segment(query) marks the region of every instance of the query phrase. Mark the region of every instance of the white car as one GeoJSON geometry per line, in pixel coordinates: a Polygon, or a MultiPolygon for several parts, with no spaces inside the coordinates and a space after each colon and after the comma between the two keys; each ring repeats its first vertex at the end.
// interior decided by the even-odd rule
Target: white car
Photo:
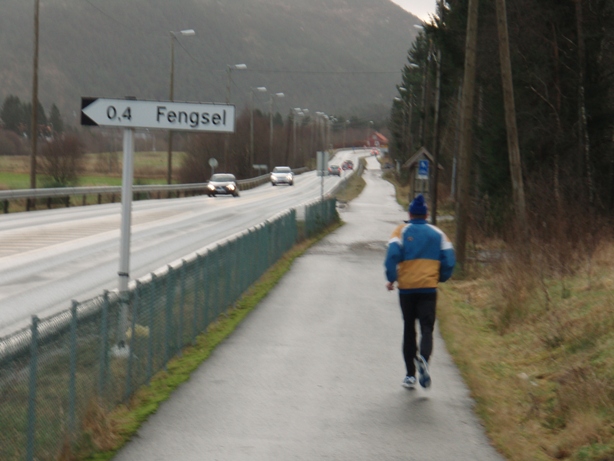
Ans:
{"type": "Polygon", "coordinates": [[[270,175],[270,180],[272,185],[275,186],[279,184],[287,184],[292,186],[294,181],[294,175],[290,167],[284,166],[278,166],[273,169],[270,175]]]}

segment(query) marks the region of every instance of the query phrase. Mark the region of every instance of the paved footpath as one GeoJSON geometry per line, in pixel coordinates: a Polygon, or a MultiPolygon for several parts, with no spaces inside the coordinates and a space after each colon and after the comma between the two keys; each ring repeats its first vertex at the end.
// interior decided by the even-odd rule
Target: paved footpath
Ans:
{"type": "Polygon", "coordinates": [[[340,213],[346,224],[317,244],[295,262],[291,270],[239,327],[140,429],[137,436],[117,454],[114,461],[263,461],[320,460],[349,461],[503,461],[502,457],[491,447],[472,411],[473,402],[438,333],[431,365],[433,383],[431,389],[406,390],[401,386],[404,370],[401,352],[402,322],[397,292],[386,292],[383,263],[387,240],[395,226],[408,216],[395,201],[393,186],[383,180],[375,159],[371,158],[364,176],[368,187],[340,213]]]}

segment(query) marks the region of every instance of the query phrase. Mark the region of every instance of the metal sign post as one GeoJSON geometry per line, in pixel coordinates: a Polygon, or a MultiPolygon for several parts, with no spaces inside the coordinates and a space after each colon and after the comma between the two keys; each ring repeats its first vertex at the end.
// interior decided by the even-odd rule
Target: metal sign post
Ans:
{"type": "Polygon", "coordinates": [[[121,215],[120,258],[118,277],[118,286],[120,297],[121,306],[120,313],[118,339],[118,347],[122,349],[125,345],[126,333],[128,325],[128,307],[129,303],[128,294],[130,259],[131,217],[133,168],[134,130],[130,128],[124,129],[123,150],[122,196],[121,215]]]}
{"type": "MultiPolygon", "coordinates": [[[[128,324],[129,291],[128,293],[130,262],[131,213],[132,202],[134,135],[134,128],[192,131],[220,132],[233,133],[235,125],[235,106],[227,104],[211,104],[153,101],[139,101],[133,98],[120,99],[82,98],[81,125],[124,127],[121,219],[120,254],[118,277],[118,287],[120,298],[120,316],[118,326],[118,343],[114,353],[120,356],[128,356],[129,350],[125,347],[128,324]]],[[[210,165],[213,169],[217,166],[217,160],[211,158],[210,165]]]]}
{"type": "Polygon", "coordinates": [[[208,162],[210,167],[211,167],[212,171],[211,175],[213,175],[215,173],[215,169],[218,165],[218,163],[217,159],[213,158],[210,158],[208,162]]]}

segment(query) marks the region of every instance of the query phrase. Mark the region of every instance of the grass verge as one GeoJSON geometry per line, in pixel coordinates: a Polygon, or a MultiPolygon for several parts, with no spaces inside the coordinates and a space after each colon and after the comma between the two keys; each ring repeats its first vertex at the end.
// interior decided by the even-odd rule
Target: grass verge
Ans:
{"type": "Polygon", "coordinates": [[[476,402],[476,411],[494,445],[509,461],[543,461],[557,459],[579,461],[614,461],[614,285],[614,243],[604,241],[596,257],[575,273],[562,275],[547,272],[536,256],[540,249],[532,249],[532,263],[529,267],[512,257],[476,268],[470,277],[450,281],[441,287],[438,308],[439,325],[447,346],[462,374],[476,402]]]}

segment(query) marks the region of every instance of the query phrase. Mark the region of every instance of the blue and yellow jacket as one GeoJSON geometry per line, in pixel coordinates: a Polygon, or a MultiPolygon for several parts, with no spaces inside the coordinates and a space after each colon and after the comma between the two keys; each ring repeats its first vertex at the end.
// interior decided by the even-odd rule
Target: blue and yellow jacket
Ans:
{"type": "Polygon", "coordinates": [[[438,228],[429,224],[423,219],[411,219],[408,223],[402,224],[395,229],[389,241],[385,265],[387,281],[392,282],[396,281],[401,293],[422,293],[435,292],[439,282],[444,282],[450,278],[455,264],[455,254],[452,244],[445,234],[438,228]]]}

